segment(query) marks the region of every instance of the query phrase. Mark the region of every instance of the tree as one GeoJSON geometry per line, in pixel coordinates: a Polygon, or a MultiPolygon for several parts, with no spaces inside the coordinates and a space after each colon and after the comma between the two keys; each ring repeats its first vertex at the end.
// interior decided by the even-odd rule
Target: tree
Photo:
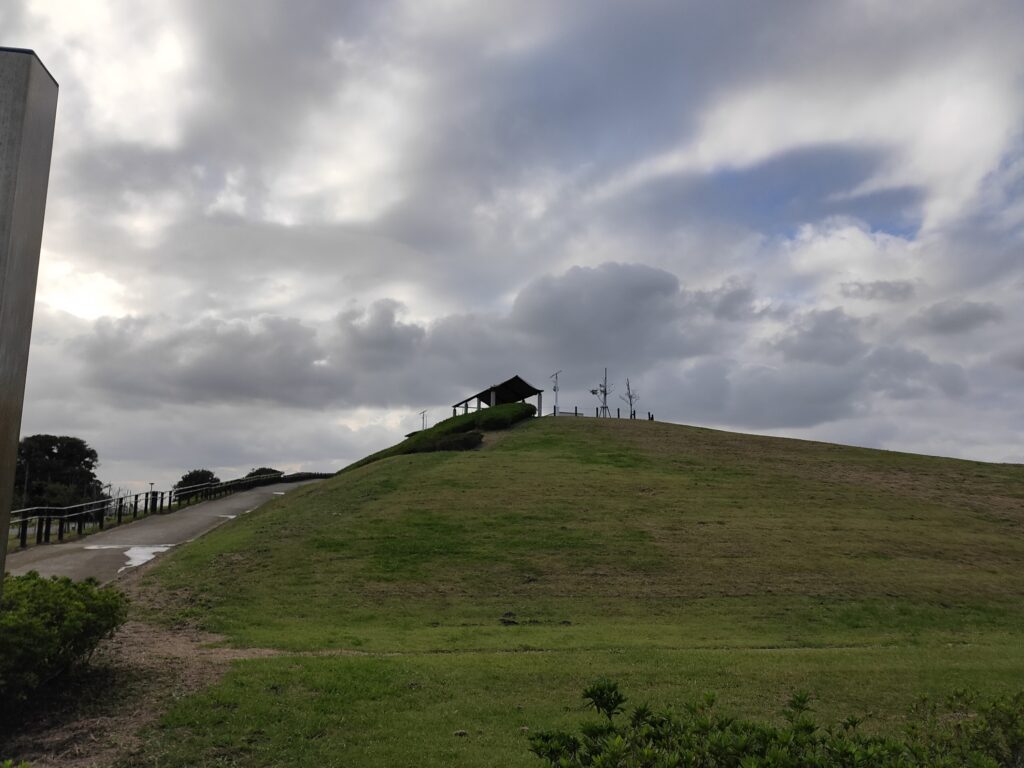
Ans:
{"type": "Polygon", "coordinates": [[[207,469],[193,469],[183,474],[181,478],[173,487],[175,490],[203,484],[215,484],[221,482],[219,478],[211,471],[207,469]]]}
{"type": "Polygon", "coordinates": [[[280,471],[272,468],[264,467],[255,468],[245,475],[245,478],[256,477],[262,475],[275,474],[282,474],[280,471]]]}
{"type": "Polygon", "coordinates": [[[629,379],[627,377],[626,382],[626,395],[620,395],[620,399],[628,403],[629,409],[629,418],[633,418],[635,410],[635,406],[639,401],[639,393],[631,388],[629,379]]]}
{"type": "Polygon", "coordinates": [[[15,482],[14,507],[19,508],[35,506],[68,506],[102,497],[103,486],[94,471],[99,464],[97,452],[83,440],[77,437],[40,434],[23,438],[19,444],[15,482]]]}

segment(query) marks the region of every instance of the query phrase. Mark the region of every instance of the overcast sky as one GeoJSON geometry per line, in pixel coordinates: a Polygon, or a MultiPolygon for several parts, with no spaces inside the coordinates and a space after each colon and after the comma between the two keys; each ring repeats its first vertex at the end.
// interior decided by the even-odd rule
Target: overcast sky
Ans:
{"type": "Polygon", "coordinates": [[[1002,2],[657,2],[279,1],[265,0],[5,0],[0,7],[0,44],[35,49],[60,83],[60,101],[22,432],[80,435],[99,451],[103,482],[164,485],[200,465],[229,477],[263,464],[285,469],[334,469],[401,438],[426,407],[438,421],[456,400],[516,373],[550,393],[549,373],[562,368],[561,405],[594,408],[592,388],[607,365],[618,395],[627,376],[660,420],[995,461],[1024,462],[1024,2],[1002,2]]]}

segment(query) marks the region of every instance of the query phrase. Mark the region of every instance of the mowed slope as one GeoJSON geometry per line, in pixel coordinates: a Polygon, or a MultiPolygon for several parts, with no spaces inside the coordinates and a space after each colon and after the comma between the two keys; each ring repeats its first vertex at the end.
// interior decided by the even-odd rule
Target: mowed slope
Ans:
{"type": "Polygon", "coordinates": [[[991,692],[1024,689],[1024,537],[1024,467],[933,458],[644,422],[545,418],[488,437],[482,450],[392,457],[296,492],[179,551],[153,572],[149,587],[164,594],[163,619],[195,621],[239,646],[283,649],[285,655],[240,662],[217,689],[182,703],[165,718],[141,764],[537,765],[520,730],[574,722],[581,685],[598,674],[616,677],[633,700],[680,703],[712,688],[730,708],[745,714],[770,714],[794,688],[813,690],[827,714],[872,710],[883,728],[921,693],[943,693],[964,685],[991,692]]]}

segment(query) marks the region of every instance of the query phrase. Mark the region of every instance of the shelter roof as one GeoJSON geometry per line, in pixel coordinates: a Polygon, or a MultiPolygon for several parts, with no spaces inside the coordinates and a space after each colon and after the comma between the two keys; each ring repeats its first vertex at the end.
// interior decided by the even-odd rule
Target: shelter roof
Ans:
{"type": "Polygon", "coordinates": [[[494,385],[478,393],[456,403],[454,407],[461,406],[474,400],[478,400],[486,405],[491,405],[491,392],[495,394],[494,401],[495,405],[518,402],[539,394],[543,391],[534,387],[519,376],[515,375],[502,383],[494,385]]]}

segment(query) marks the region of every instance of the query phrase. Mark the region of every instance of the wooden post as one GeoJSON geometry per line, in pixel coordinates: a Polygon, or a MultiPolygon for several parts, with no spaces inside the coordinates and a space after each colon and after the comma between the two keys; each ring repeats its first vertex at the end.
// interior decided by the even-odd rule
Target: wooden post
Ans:
{"type": "Polygon", "coordinates": [[[33,52],[19,49],[0,48],[0,534],[0,596],[6,558],[14,475],[17,456],[28,357],[56,112],[58,85],[33,52]]]}
{"type": "Polygon", "coordinates": [[[537,411],[536,415],[539,417],[543,415],[542,406],[542,393],[538,393],[537,398],[538,398],[537,411]]]}

